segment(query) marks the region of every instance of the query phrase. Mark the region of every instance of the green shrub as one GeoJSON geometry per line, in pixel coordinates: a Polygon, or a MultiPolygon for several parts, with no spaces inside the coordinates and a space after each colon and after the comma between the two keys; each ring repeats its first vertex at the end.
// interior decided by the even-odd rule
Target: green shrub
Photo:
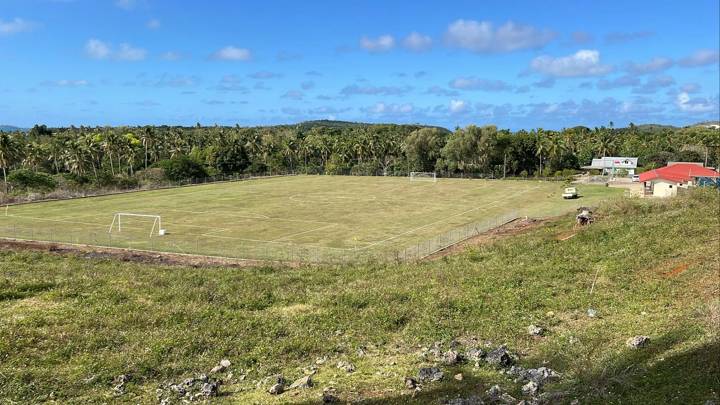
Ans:
{"type": "Polygon", "coordinates": [[[351,175],[376,175],[381,170],[377,162],[373,161],[369,161],[367,162],[359,163],[355,165],[351,168],[351,175]]]}
{"type": "Polygon", "coordinates": [[[562,176],[565,177],[571,177],[577,174],[577,170],[573,169],[567,169],[567,168],[562,170],[562,176]]]}
{"type": "Polygon", "coordinates": [[[164,169],[157,167],[153,167],[145,170],[141,170],[135,173],[135,177],[137,178],[140,183],[153,185],[154,184],[159,184],[167,180],[164,169]]]}
{"type": "Polygon", "coordinates": [[[7,179],[12,188],[17,190],[46,192],[54,190],[57,186],[57,181],[49,174],[42,172],[37,172],[27,169],[21,169],[11,172],[7,179]]]}
{"type": "Polygon", "coordinates": [[[167,178],[172,181],[176,181],[201,178],[207,177],[207,171],[203,165],[187,156],[180,156],[158,162],[156,166],[163,169],[167,178]]]}

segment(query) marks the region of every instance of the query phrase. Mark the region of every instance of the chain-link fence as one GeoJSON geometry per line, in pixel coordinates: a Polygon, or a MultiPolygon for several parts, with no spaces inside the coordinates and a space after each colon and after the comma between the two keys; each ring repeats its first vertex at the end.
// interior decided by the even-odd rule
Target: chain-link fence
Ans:
{"type": "Polygon", "coordinates": [[[183,237],[157,236],[150,237],[146,234],[74,230],[59,226],[55,227],[36,227],[16,224],[0,226],[0,237],[21,240],[94,246],[126,249],[138,251],[159,252],[267,261],[319,263],[334,263],[338,264],[364,262],[412,261],[421,259],[450,246],[504,224],[516,218],[516,212],[507,214],[453,229],[433,238],[412,243],[408,246],[408,241],[376,245],[371,248],[336,248],[312,245],[301,245],[288,242],[256,241],[243,241],[210,236],[204,236],[192,238],[183,237]]]}

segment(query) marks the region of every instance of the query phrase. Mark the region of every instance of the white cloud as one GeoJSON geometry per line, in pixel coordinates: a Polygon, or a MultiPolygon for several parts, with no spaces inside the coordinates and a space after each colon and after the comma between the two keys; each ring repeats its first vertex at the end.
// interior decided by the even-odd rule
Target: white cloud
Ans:
{"type": "Polygon", "coordinates": [[[126,10],[130,10],[130,9],[134,8],[135,4],[136,4],[136,0],[115,0],[115,4],[116,6],[126,10]]]}
{"type": "Polygon", "coordinates": [[[91,39],[87,41],[85,46],[85,50],[88,56],[95,59],[104,59],[110,56],[111,51],[109,45],[104,42],[97,39],[91,39]]]}
{"type": "Polygon", "coordinates": [[[597,88],[601,90],[609,90],[624,87],[629,87],[636,86],[640,84],[640,80],[638,77],[631,75],[624,75],[611,80],[599,80],[597,84],[597,88]]]}
{"type": "Polygon", "coordinates": [[[243,85],[242,79],[235,75],[227,75],[223,76],[219,84],[215,88],[216,90],[225,92],[226,91],[231,91],[246,94],[250,91],[247,86],[243,85]]]}
{"type": "Polygon", "coordinates": [[[393,36],[386,34],[376,38],[371,38],[365,37],[361,38],[360,42],[360,46],[364,49],[370,52],[383,52],[391,50],[395,45],[395,40],[393,36]]]}
{"type": "Polygon", "coordinates": [[[697,51],[691,55],[680,60],[678,64],[684,67],[694,67],[708,65],[713,64],[717,64],[720,60],[720,53],[718,50],[708,49],[702,49],[697,51]]]}
{"type": "Polygon", "coordinates": [[[449,106],[449,112],[453,114],[460,114],[468,111],[470,107],[469,103],[465,102],[467,101],[454,99],[450,101],[449,106]]]}
{"type": "Polygon", "coordinates": [[[250,60],[252,56],[250,51],[245,48],[240,48],[233,46],[226,46],[216,52],[212,55],[213,59],[219,60],[236,61],[245,61],[250,60]]]}
{"type": "Polygon", "coordinates": [[[677,95],[676,104],[680,110],[685,112],[696,113],[703,113],[717,111],[719,107],[717,99],[713,100],[704,99],[704,98],[691,99],[687,92],[682,92],[677,95]]]}
{"type": "Polygon", "coordinates": [[[172,51],[168,51],[166,52],[165,52],[160,55],[161,59],[168,61],[174,61],[178,60],[182,58],[182,56],[180,53],[172,51]]]}
{"type": "Polygon", "coordinates": [[[496,28],[491,22],[484,21],[464,20],[460,19],[450,24],[445,35],[446,42],[450,45],[480,53],[493,52],[508,52],[526,49],[536,49],[542,47],[554,39],[556,34],[548,30],[541,30],[534,27],[508,22],[496,28]]]}
{"type": "Polygon", "coordinates": [[[458,96],[459,93],[457,91],[453,90],[446,89],[442,87],[435,85],[427,89],[426,94],[431,94],[433,95],[447,97],[458,96]]]}
{"type": "Polygon", "coordinates": [[[10,21],[5,21],[0,19],[0,36],[9,35],[18,33],[31,31],[35,28],[36,24],[21,18],[15,18],[10,21]]]}
{"type": "Polygon", "coordinates": [[[130,61],[137,61],[145,59],[147,52],[146,50],[139,48],[132,47],[130,44],[124,43],[120,45],[119,50],[114,54],[114,58],[119,60],[130,61]]]}
{"type": "Polygon", "coordinates": [[[395,86],[374,86],[370,85],[366,86],[350,85],[341,89],[341,94],[345,96],[358,95],[391,95],[400,96],[406,94],[413,89],[412,87],[406,86],[401,87],[395,86]]]}
{"type": "Polygon", "coordinates": [[[414,111],[414,106],[408,103],[400,104],[387,104],[383,102],[379,102],[374,105],[369,107],[364,108],[361,110],[369,114],[382,115],[398,115],[409,114],[414,111]]]}
{"type": "Polygon", "coordinates": [[[600,56],[598,50],[580,50],[572,55],[557,58],[546,55],[540,56],[533,59],[530,66],[532,70],[549,76],[560,77],[600,76],[608,73],[612,71],[613,67],[609,65],[603,65],[600,61],[600,56]]]}
{"type": "Polygon", "coordinates": [[[695,83],[689,83],[680,87],[681,92],[691,93],[695,93],[699,92],[701,88],[699,84],[695,83]]]}
{"type": "Polygon", "coordinates": [[[418,52],[429,50],[432,46],[433,41],[429,36],[421,34],[416,32],[411,32],[403,41],[403,46],[411,50],[418,52]]]}
{"type": "Polygon", "coordinates": [[[659,89],[668,87],[676,83],[673,77],[665,75],[659,75],[650,78],[643,84],[633,89],[633,93],[640,94],[651,94],[657,92],[659,89]]]}
{"type": "Polygon", "coordinates": [[[42,83],[42,85],[52,87],[66,87],[71,88],[88,86],[90,83],[86,80],[75,80],[61,79],[63,80],[51,81],[46,81],[42,83]]]}
{"type": "Polygon", "coordinates": [[[653,36],[655,32],[647,31],[639,31],[637,32],[614,32],[610,33],[605,36],[605,42],[609,44],[618,44],[646,38],[653,36]]]}
{"type": "Polygon", "coordinates": [[[587,44],[594,41],[592,35],[586,32],[582,31],[576,31],[571,34],[572,42],[576,44],[587,44]]]}
{"type": "Polygon", "coordinates": [[[290,90],[281,96],[284,98],[295,100],[301,100],[304,98],[304,94],[300,91],[296,90],[290,90]]]}
{"type": "Polygon", "coordinates": [[[96,39],[91,39],[86,42],[85,51],[88,56],[94,59],[106,59],[110,58],[125,61],[137,61],[145,59],[147,51],[141,48],[136,48],[126,43],[122,43],[117,51],[113,50],[112,45],[103,41],[96,39]]]}
{"type": "Polygon", "coordinates": [[[282,74],[268,71],[260,71],[246,75],[250,78],[257,79],[270,79],[279,78],[283,76],[282,74]]]}
{"type": "Polygon", "coordinates": [[[146,26],[147,28],[152,30],[159,29],[161,26],[161,22],[157,19],[151,19],[147,21],[146,26]]]}
{"type": "Polygon", "coordinates": [[[507,83],[500,80],[489,80],[470,77],[460,77],[453,80],[449,83],[450,87],[455,89],[470,90],[495,91],[504,91],[511,90],[512,87],[507,83]]]}
{"type": "Polygon", "coordinates": [[[637,74],[644,74],[653,73],[665,70],[671,67],[674,63],[671,59],[662,57],[656,57],[645,63],[631,63],[626,66],[626,70],[632,73],[637,74]]]}

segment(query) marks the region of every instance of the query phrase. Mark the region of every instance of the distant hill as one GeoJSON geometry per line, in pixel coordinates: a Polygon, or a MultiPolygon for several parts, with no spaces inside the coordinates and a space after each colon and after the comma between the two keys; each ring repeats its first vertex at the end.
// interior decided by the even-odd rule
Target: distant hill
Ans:
{"type": "Polygon", "coordinates": [[[703,121],[689,126],[692,127],[702,126],[705,127],[711,127],[709,126],[719,127],[720,125],[720,121],[703,121]]]}
{"type": "Polygon", "coordinates": [[[636,127],[641,130],[647,130],[651,131],[665,129],[669,129],[671,130],[678,129],[678,127],[670,125],[656,124],[640,124],[642,125],[637,125],[636,127]]]}
{"type": "Polygon", "coordinates": [[[414,124],[370,123],[355,122],[331,120],[313,120],[311,121],[307,121],[295,124],[305,130],[315,127],[321,126],[321,127],[344,128],[385,125],[395,125],[403,127],[430,128],[437,128],[444,132],[451,132],[446,128],[430,125],[414,124]]]}
{"type": "Polygon", "coordinates": [[[26,128],[22,128],[9,125],[0,125],[0,132],[8,132],[23,131],[27,131],[27,129],[26,128]]]}

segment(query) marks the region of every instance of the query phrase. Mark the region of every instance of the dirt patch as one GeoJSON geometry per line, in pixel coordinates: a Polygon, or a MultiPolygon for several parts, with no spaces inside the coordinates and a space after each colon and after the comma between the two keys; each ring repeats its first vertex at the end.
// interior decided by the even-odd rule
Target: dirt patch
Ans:
{"type": "Polygon", "coordinates": [[[210,266],[227,267],[257,267],[269,265],[282,265],[296,268],[302,264],[298,262],[283,262],[228,258],[209,256],[183,254],[160,252],[149,252],[107,247],[31,241],[8,239],[0,239],[0,250],[23,250],[47,252],[62,255],[74,255],[89,259],[100,260],[110,259],[131,262],[170,265],[181,265],[195,267],[206,267],[210,266]]]}
{"type": "Polygon", "coordinates": [[[689,263],[685,263],[680,265],[679,265],[670,270],[670,271],[663,273],[663,276],[668,277],[666,278],[674,277],[682,273],[688,269],[689,265],[689,263]]]}
{"type": "Polygon", "coordinates": [[[424,260],[436,260],[451,255],[459,253],[471,247],[478,246],[493,242],[500,239],[524,233],[541,226],[553,220],[554,218],[537,219],[529,218],[519,218],[503,225],[448,247],[424,258],[424,260]]]}
{"type": "Polygon", "coordinates": [[[556,237],[556,240],[561,241],[565,241],[574,237],[578,233],[572,232],[568,232],[570,233],[565,233],[561,234],[556,237]]]}

